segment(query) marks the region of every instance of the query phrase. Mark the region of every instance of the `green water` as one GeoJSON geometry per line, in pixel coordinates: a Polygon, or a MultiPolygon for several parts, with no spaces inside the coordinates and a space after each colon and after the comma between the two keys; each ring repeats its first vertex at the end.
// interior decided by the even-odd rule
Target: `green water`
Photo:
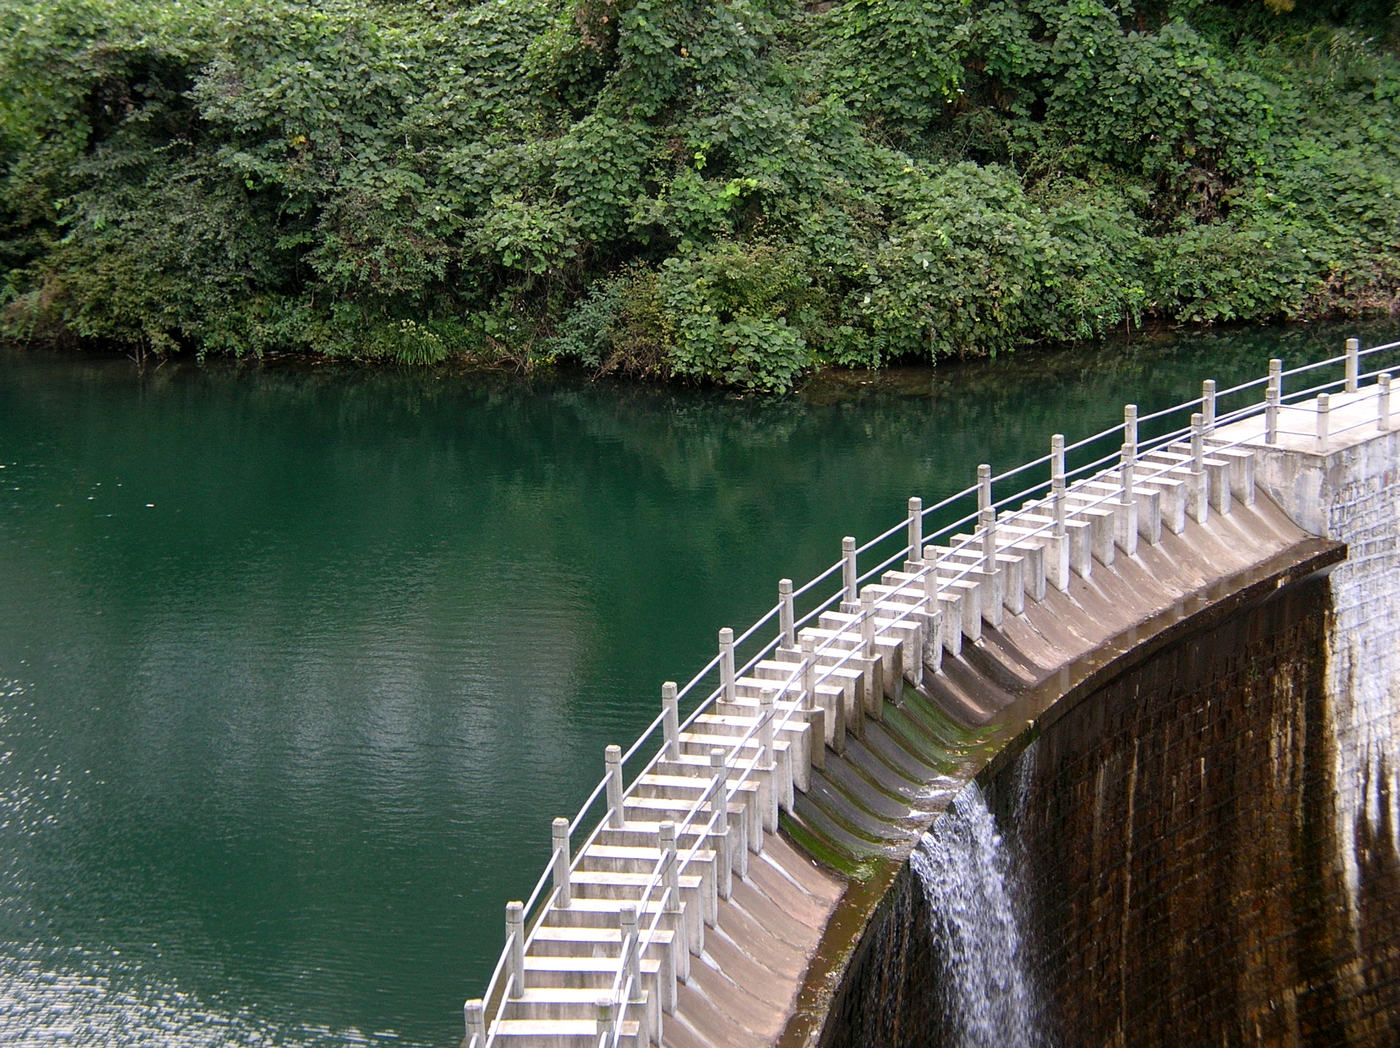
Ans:
{"type": "MultiPolygon", "coordinates": [[[[718,626],[743,627],[773,602],[779,576],[804,580],[836,559],[842,534],[868,536],[897,521],[912,493],[931,501],[967,485],[981,460],[1001,469],[1044,453],[1051,431],[1078,436],[1113,424],[1127,399],[1146,411],[1193,396],[1203,376],[1227,383],[1262,374],[1270,354],[1298,361],[1338,351],[1346,330],[1322,329],[1155,342],[813,383],[803,395],[773,400],[551,380],[298,367],[166,366],[139,371],[126,361],[0,350],[0,897],[0,1043],[8,1046],[455,1045],[463,999],[480,993],[502,942],[503,903],[527,893],[547,856],[550,818],[573,813],[601,772],[603,746],[628,742],[656,711],[661,680],[687,678],[710,656],[718,626]]],[[[1394,324],[1361,330],[1368,343],[1400,338],[1394,324]]]]}

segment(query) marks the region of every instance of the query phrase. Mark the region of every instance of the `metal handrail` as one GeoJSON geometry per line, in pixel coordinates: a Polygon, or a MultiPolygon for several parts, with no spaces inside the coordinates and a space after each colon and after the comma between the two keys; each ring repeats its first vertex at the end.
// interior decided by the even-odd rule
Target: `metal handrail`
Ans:
{"type": "MultiPolygon", "coordinates": [[[[725,777],[718,796],[721,805],[727,805],[735,790],[757,775],[761,763],[771,756],[762,741],[754,745],[757,736],[777,738],[799,712],[810,708],[816,701],[815,688],[856,657],[873,657],[875,640],[915,615],[937,612],[937,599],[950,586],[984,567],[980,512],[967,515],[920,539],[924,546],[955,541],[933,559],[924,561],[924,549],[912,549],[906,542],[872,568],[854,574],[856,588],[905,558],[919,566],[882,598],[882,613],[867,642],[864,608],[851,621],[795,663],[787,678],[776,682],[772,707],[761,711],[742,737],[727,741],[723,762],[717,766],[716,777],[725,777]],[[892,603],[888,598],[918,587],[921,599],[909,604],[892,603]],[[810,669],[815,686],[810,694],[801,683],[810,669]],[[974,534],[956,540],[958,529],[972,525],[974,534]],[[929,592],[928,573],[937,575],[937,584],[929,592]],[[945,565],[953,570],[939,574],[939,565],[945,565]]],[[[1331,390],[1382,377],[1387,371],[1360,372],[1359,360],[1376,353],[1400,349],[1400,341],[1361,349],[1355,340],[1349,340],[1346,354],[1285,370],[1275,361],[1269,377],[1251,380],[1212,394],[1211,430],[1266,413],[1269,397],[1223,413],[1218,411],[1219,400],[1265,386],[1276,409],[1297,410],[1298,402],[1331,390]],[[1347,364],[1348,377],[1282,395],[1282,378],[1310,373],[1340,363],[1347,364]]],[[[978,498],[983,488],[1047,464],[1064,463],[1064,455],[1119,434],[1129,437],[1129,421],[1125,421],[995,476],[984,476],[975,484],[915,513],[911,502],[911,515],[857,548],[848,547],[842,558],[785,596],[789,607],[832,577],[843,577],[842,586],[800,616],[793,614],[790,620],[794,632],[842,603],[849,595],[847,567],[900,533],[917,519],[920,525],[930,517],[970,498],[978,498]]],[[[613,1010],[611,1037],[600,1035],[599,1046],[617,1043],[633,989],[627,963],[630,949],[640,958],[654,940],[665,911],[664,897],[645,927],[639,923],[629,946],[626,935],[619,938],[618,966],[610,992],[613,1010]]],[[[1125,451],[1120,451],[1078,466],[989,504],[996,522],[999,509],[1019,500],[1024,501],[1048,490],[1072,492],[1094,477],[1111,476],[1125,451]]],[[[711,795],[707,792],[691,804],[675,827],[677,843],[689,834],[698,840],[688,850],[676,844],[677,875],[690,866],[705,840],[712,838],[723,808],[717,805],[701,826],[697,822],[711,795]]],[[[1136,443],[1132,455],[1133,465],[1197,432],[1198,418],[1192,424],[1136,443]]],[[[488,1005],[507,996],[500,982],[516,943],[511,932],[481,1000],[488,1005]]],[[[727,645],[729,657],[782,615],[785,601],[778,602],[727,645]]],[[[699,672],[674,693],[677,702],[702,685],[703,681],[726,665],[724,649],[706,663],[699,672]]],[[[725,698],[726,684],[722,679],[677,726],[681,733],[693,725],[699,716],[725,698]]],[[[1202,396],[1132,419],[1135,426],[1206,406],[1206,392],[1202,396]]],[[[589,812],[607,790],[609,780],[606,776],[594,788],[567,829],[570,841],[589,812]]],[[[735,680],[782,646],[781,631],[733,670],[735,680]]],[[[659,856],[638,902],[643,914],[664,879],[666,858],[659,856]]],[[[1114,492],[1095,496],[1080,490],[1072,512],[1081,515],[1085,509],[1116,504],[1122,497],[1114,492]]],[[[619,763],[630,761],[665,722],[665,710],[645,727],[619,763]]],[[[623,805],[641,776],[650,773],[669,751],[666,739],[622,793],[623,805]]],[[[541,900],[552,871],[547,867],[522,907],[527,919],[541,900]]],[[[573,869],[607,824],[606,818],[597,823],[583,844],[575,850],[568,867],[573,869]]],[[[1056,532],[1061,523],[1051,520],[1018,536],[1016,545],[1056,532]]],[[[1172,472],[1178,465],[1169,463],[1141,473],[1134,471],[1133,486],[1172,472]]],[[[487,1027],[484,1045],[475,1044],[468,1030],[468,1048],[487,1048],[494,1042],[500,1018],[499,1006],[487,1027]]],[[[1245,439],[1225,443],[1212,439],[1204,455],[1245,444],[1245,439]]],[[[1340,433],[1375,423],[1359,422],[1331,432],[1340,433]]],[[[1274,427],[1274,434],[1313,435],[1274,427]]],[[[532,940],[537,921],[525,935],[526,945],[532,940]]],[[[1046,510],[1049,499],[1030,503],[1046,510]]],[[[1382,396],[1377,384],[1374,396],[1382,396]]],[[[1210,429],[1199,434],[1209,438],[1210,429]]],[[[994,551],[1005,547],[994,543],[994,551]]]]}

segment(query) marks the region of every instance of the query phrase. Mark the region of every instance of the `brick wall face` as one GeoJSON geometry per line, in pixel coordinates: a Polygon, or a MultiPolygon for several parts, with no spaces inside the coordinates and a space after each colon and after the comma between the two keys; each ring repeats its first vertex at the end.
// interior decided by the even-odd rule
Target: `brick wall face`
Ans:
{"type": "MultiPolygon", "coordinates": [[[[1359,897],[1348,886],[1342,847],[1353,834],[1339,823],[1335,714],[1326,687],[1329,626],[1334,622],[1326,580],[1314,579],[1279,592],[1273,599],[1162,650],[1136,669],[1098,687],[1050,725],[1027,751],[983,785],[1015,859],[1016,890],[1025,901],[1034,978],[1045,1006],[1044,1030],[1061,1046],[1400,1045],[1400,882],[1392,822],[1365,823],[1359,897]]],[[[826,1042],[832,1045],[955,1045],[961,1042],[945,1022],[933,979],[926,909],[906,870],[854,970],[826,1042]]]]}
{"type": "MultiPolygon", "coordinates": [[[[1326,589],[1315,580],[1162,652],[1134,671],[1103,686],[1047,731],[1035,746],[1019,813],[998,805],[1020,848],[1022,888],[1033,901],[1031,934],[1039,941],[1039,974],[1064,1045],[1315,1045],[1391,1043],[1367,1039],[1353,1004],[1360,962],[1339,906],[1346,893],[1336,847],[1332,742],[1325,679],[1326,589]]],[[[992,791],[1011,794],[1002,781],[992,791]]]]}

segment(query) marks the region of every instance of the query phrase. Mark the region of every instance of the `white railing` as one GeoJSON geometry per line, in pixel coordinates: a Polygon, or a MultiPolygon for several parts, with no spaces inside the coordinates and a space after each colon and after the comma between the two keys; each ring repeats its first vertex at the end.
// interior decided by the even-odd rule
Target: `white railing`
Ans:
{"type": "Polygon", "coordinates": [[[811,710],[817,688],[853,659],[869,657],[879,637],[913,616],[936,614],[938,593],[988,567],[991,556],[1011,543],[997,543],[998,510],[1036,500],[1049,522],[1017,532],[1016,544],[1065,532],[1066,518],[1090,508],[1129,501],[1134,487],[1178,468],[1143,459],[1174,444],[1186,442],[1197,473],[1208,454],[1259,441],[1257,437],[1225,443],[1213,435],[1223,425],[1264,415],[1263,442],[1274,445],[1283,435],[1312,436],[1323,451],[1337,434],[1362,426],[1391,429],[1390,376],[1385,370],[1360,371],[1363,359],[1400,349],[1400,341],[1362,350],[1357,339],[1348,339],[1345,354],[1285,371],[1280,360],[1270,360],[1268,376],[1220,391],[1207,379],[1199,397],[1139,418],[1134,404],[1125,406],[1124,421],[1068,446],[1059,434],[1052,437],[1050,453],[993,477],[989,466],[978,466],[978,483],[928,507],[911,497],[908,516],[858,548],[853,538],[844,538],[841,558],[796,590],[788,579],[779,581],[779,601],[738,637],[721,629],[719,652],[684,686],[664,683],[662,709],[626,752],[608,746],[605,772],[572,821],[554,820],[554,854],[525,901],[507,904],[507,940],[482,997],[466,1002],[466,1048],[490,1048],[505,1001],[523,989],[523,959],[535,932],[528,919],[539,914],[547,882],[567,902],[570,877],[582,856],[608,826],[622,826],[622,808],[632,789],[623,785],[624,769],[661,730],[661,741],[632,782],[664,760],[678,758],[680,735],[718,702],[736,698],[736,681],[779,648],[797,649],[801,627],[834,608],[845,609],[855,620],[819,645],[804,640],[790,676],[761,700],[761,713],[744,735],[711,752],[712,784],[676,824],[663,823],[661,854],[636,904],[623,904],[616,972],[609,990],[598,995],[598,1048],[616,1045],[629,1012],[643,1000],[640,960],[669,916],[679,930],[680,880],[707,842],[723,838],[727,831],[729,798],[774,765],[776,737],[799,711],[811,710]],[[1330,428],[1329,403],[1332,393],[1356,394],[1373,379],[1367,398],[1377,402],[1375,416],[1339,429],[1330,428]],[[883,598],[879,625],[871,601],[860,602],[861,585],[908,561],[908,577],[883,598]],[[1345,375],[1284,396],[1284,380],[1340,364],[1345,375]],[[1074,510],[1066,510],[1066,494],[1090,479],[1116,473],[1117,491],[1076,498],[1074,510]],[[993,487],[1049,464],[1049,478],[995,500],[993,487]],[[1066,471],[1066,455],[1093,456],[1093,449],[1121,435],[1116,449],[1066,471]],[[606,805],[581,846],[569,848],[601,798],[606,805]],[[1279,420],[1307,412],[1316,417],[1310,430],[1283,429],[1279,420]],[[966,506],[968,512],[926,536],[924,524],[966,506]],[[935,559],[924,560],[925,543],[955,542],[935,559]],[[906,591],[916,599],[893,613],[890,598],[906,591]],[[1140,442],[1139,427],[1152,422],[1164,431],[1140,442]],[[702,695],[683,722],[678,715],[682,700],[702,695]],[[872,566],[867,562],[903,532],[904,538],[872,566]],[[743,664],[735,665],[738,650],[757,644],[743,664]],[[1221,412],[1225,398],[1243,399],[1241,406],[1221,412]],[[806,598],[812,606],[799,616],[797,606],[806,598]],[[1300,409],[1299,402],[1316,398],[1315,406],[1300,409]],[[1169,425],[1189,415],[1188,425],[1169,425]],[[973,534],[953,540],[966,527],[973,534]]]}

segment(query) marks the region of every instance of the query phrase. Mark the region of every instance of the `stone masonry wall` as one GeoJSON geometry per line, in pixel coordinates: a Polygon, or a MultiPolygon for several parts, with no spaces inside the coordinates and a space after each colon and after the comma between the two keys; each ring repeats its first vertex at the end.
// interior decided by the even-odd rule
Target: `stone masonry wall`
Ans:
{"type": "MultiPolygon", "coordinates": [[[[1400,877],[1386,823],[1368,841],[1366,922],[1351,922],[1335,799],[1337,758],[1326,678],[1330,610],[1327,580],[1315,578],[1278,591],[1271,599],[1176,641],[1140,665],[1058,709],[1030,749],[982,783],[1013,856],[1013,891],[1023,900],[1033,981],[1044,1011],[1035,1037],[1006,1031],[1002,1044],[1141,1046],[1385,1046],[1400,1043],[1400,877]]],[[[828,1025],[827,1045],[966,1045],[930,980],[940,945],[928,932],[928,915],[904,874],[887,902],[838,1005],[843,1021],[828,1025]]]]}

